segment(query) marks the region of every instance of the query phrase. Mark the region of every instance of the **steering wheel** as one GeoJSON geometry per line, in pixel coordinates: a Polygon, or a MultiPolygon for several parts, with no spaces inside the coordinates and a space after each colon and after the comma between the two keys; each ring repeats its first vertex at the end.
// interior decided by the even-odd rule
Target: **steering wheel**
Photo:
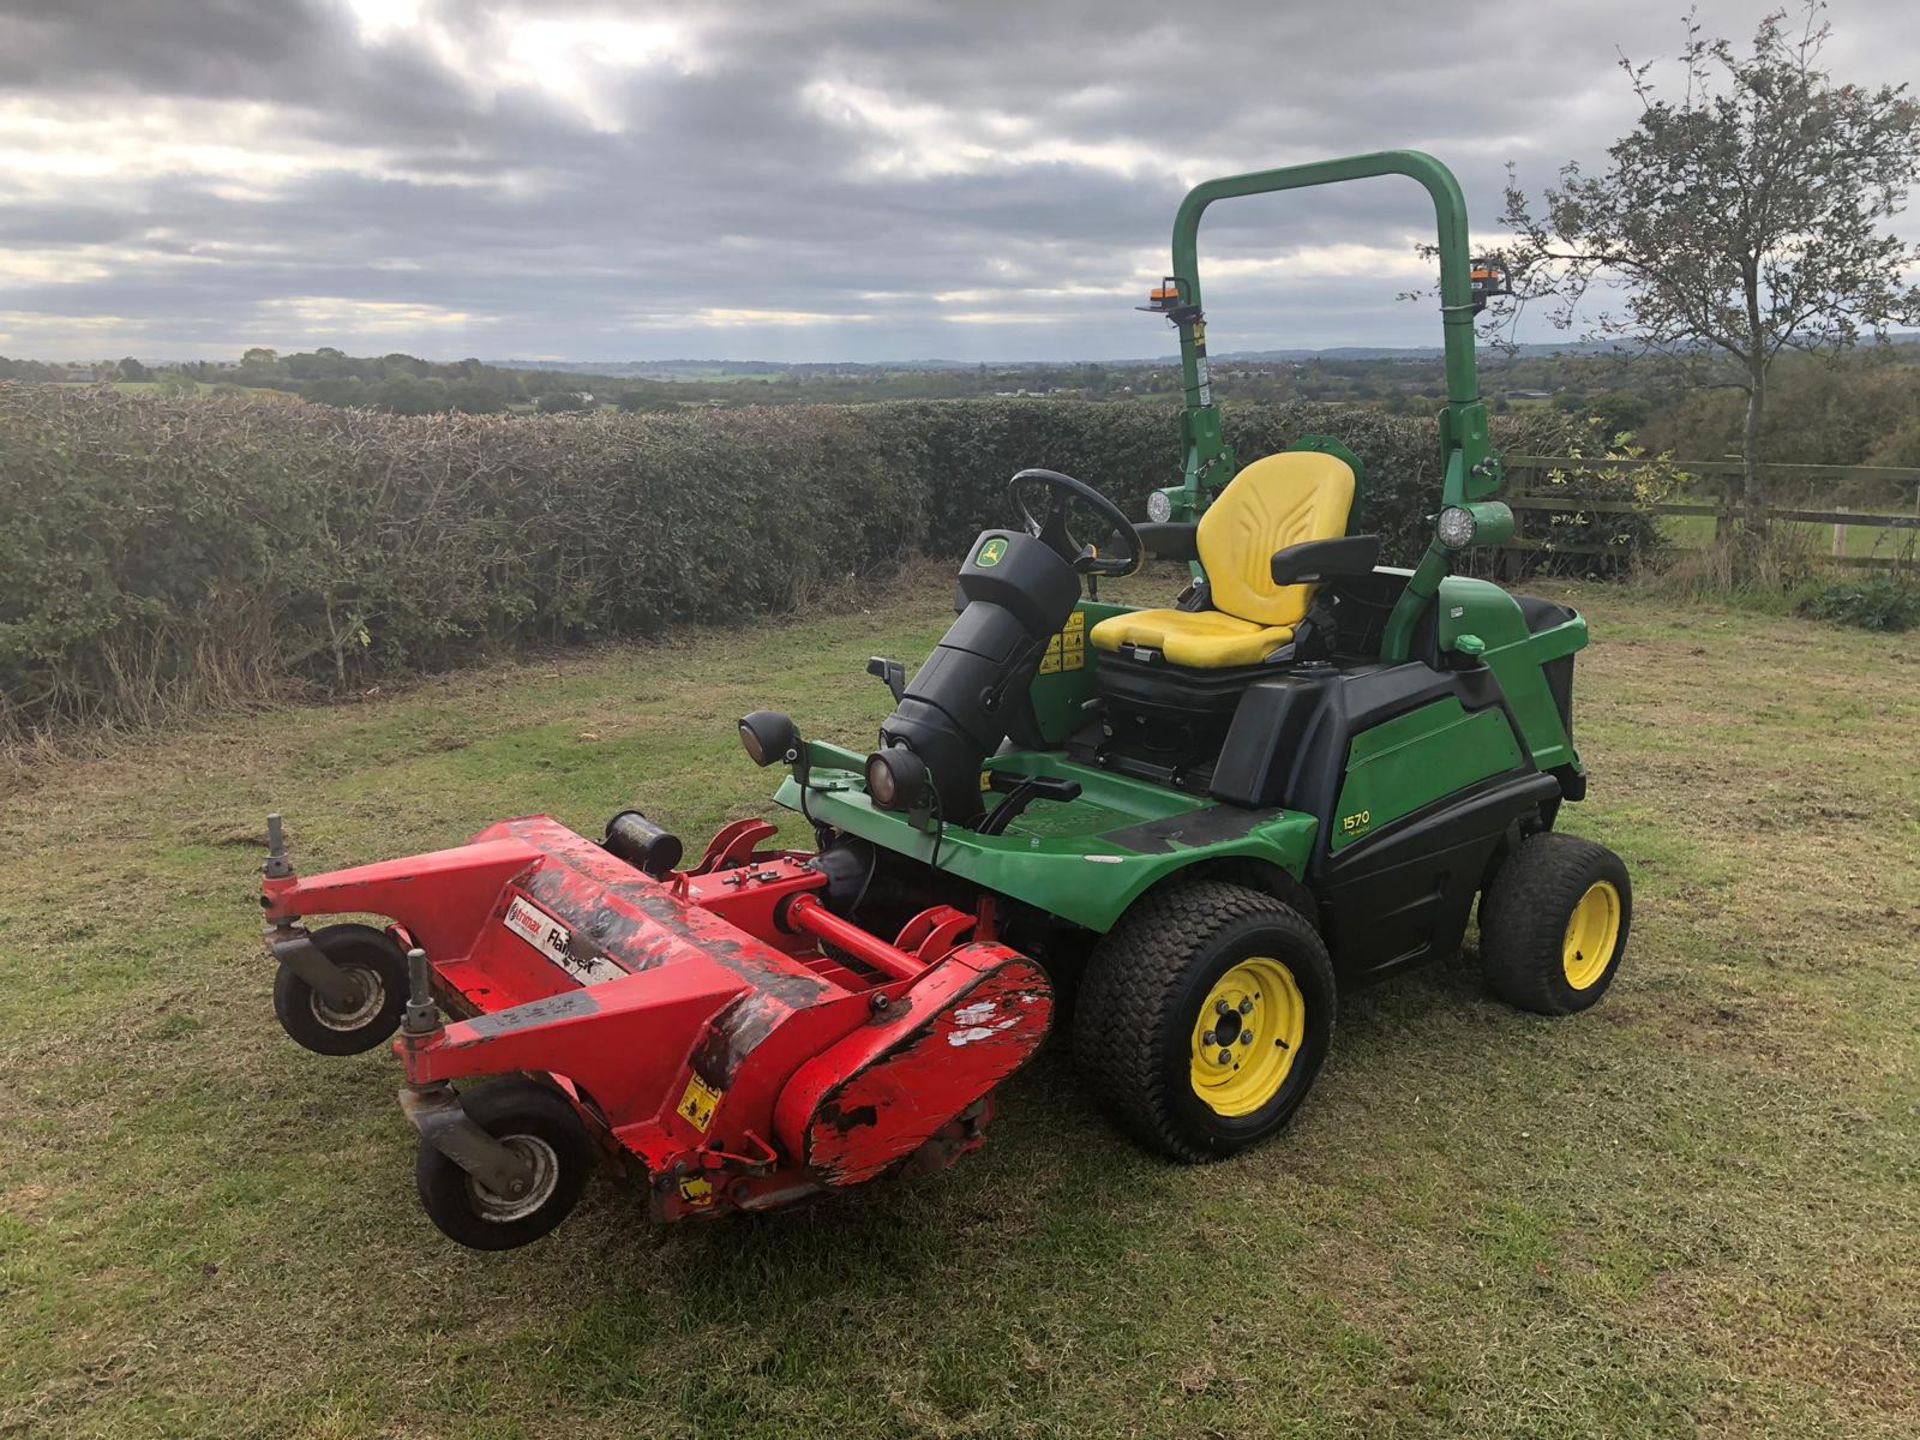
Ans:
{"type": "Polygon", "coordinates": [[[1145,548],[1133,524],[1118,506],[1087,483],[1059,472],[1037,468],[1018,471],[1008,483],[1008,494],[1028,534],[1042,541],[1078,573],[1118,577],[1129,575],[1141,568],[1145,548]],[[1112,525],[1128,549],[1124,556],[1102,557],[1093,547],[1080,544],[1068,530],[1068,509],[1077,498],[1112,525]],[[1050,501],[1043,517],[1037,520],[1025,501],[1023,486],[1031,481],[1044,485],[1050,493],[1050,501]]]}

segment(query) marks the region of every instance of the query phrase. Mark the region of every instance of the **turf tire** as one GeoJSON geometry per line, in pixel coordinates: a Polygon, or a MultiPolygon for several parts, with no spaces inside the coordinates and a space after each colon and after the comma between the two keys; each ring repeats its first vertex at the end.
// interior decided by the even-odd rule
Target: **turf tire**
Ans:
{"type": "Polygon", "coordinates": [[[1299,912],[1267,894],[1221,881],[1194,881],[1169,885],[1140,899],[1095,950],[1087,967],[1072,1028],[1076,1069],[1127,1131],[1150,1149],[1188,1164],[1222,1159],[1274,1133],[1286,1124],[1308,1093],[1327,1055],[1338,1005],[1332,964],[1320,935],[1299,912]],[[1295,1062],[1273,1097],[1250,1115],[1220,1116],[1197,1094],[1191,1079],[1191,1035],[1200,1007],[1217,980],[1245,958],[1263,955],[1286,963],[1305,1003],[1305,1033],[1295,1062]]]}
{"type": "Polygon", "coordinates": [[[311,941],[326,956],[360,982],[360,999],[342,1011],[334,1009],[288,965],[279,965],[273,996],[276,1016],[288,1035],[307,1050],[332,1057],[359,1054],[385,1043],[397,1030],[407,998],[408,984],[405,959],[395,942],[385,932],[364,924],[341,923],[312,932],[311,941]]]}
{"type": "Polygon", "coordinates": [[[1611,985],[1626,951],[1632,915],[1631,881],[1624,862],[1604,845],[1569,834],[1546,832],[1532,836],[1519,845],[1497,869],[1480,903],[1481,965],[1490,990],[1511,1005],[1537,1013],[1557,1016],[1575,1013],[1594,1005],[1611,985]],[[1597,980],[1578,989],[1568,980],[1563,955],[1568,926],[1575,908],[1592,885],[1601,881],[1612,883],[1620,900],[1619,928],[1610,958],[1597,980]]]}
{"type": "Polygon", "coordinates": [[[517,1078],[495,1081],[461,1093],[461,1103],[470,1118],[492,1136],[535,1156],[537,1193],[518,1203],[491,1194],[437,1148],[423,1140],[416,1155],[416,1187],[428,1216],[443,1233],[463,1246],[487,1252],[521,1247],[547,1235],[569,1215],[579,1199],[593,1166],[593,1144],[568,1100],[548,1086],[517,1078]]]}

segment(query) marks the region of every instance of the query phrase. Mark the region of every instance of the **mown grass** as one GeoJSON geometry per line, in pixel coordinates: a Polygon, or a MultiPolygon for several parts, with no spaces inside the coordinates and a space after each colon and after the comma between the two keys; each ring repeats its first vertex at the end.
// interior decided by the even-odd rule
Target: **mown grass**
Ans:
{"type": "Polygon", "coordinates": [[[1630,959],[1613,994],[1591,1015],[1557,1023],[1508,1011],[1482,992],[1471,958],[1349,997],[1321,1087],[1287,1135],[1234,1163],[1187,1171],[1144,1157],[1113,1134],[1054,1051],[1010,1085],[989,1147],[945,1175],[746,1222],[652,1230],[627,1192],[603,1179],[553,1239],[501,1257],[458,1251],[418,1212],[390,1057],[327,1061],[294,1048],[272,1022],[252,888],[263,812],[286,810],[299,862],[313,869],[456,842],[497,816],[546,810],[583,829],[634,803],[695,839],[727,818],[761,811],[768,781],[737,753],[731,721],[758,703],[790,708],[811,732],[860,743],[885,712],[885,692],[860,671],[871,652],[920,657],[945,623],[939,579],[840,614],[466,673],[351,706],[280,710],[49,767],[0,820],[0,1432],[71,1436],[676,1436],[1911,1435],[1920,1431],[1920,1091],[1916,1076],[1920,645],[1701,605],[1653,607],[1597,588],[1578,592],[1598,640],[1581,662],[1577,719],[1595,794],[1567,823],[1620,849],[1634,869],[1638,906],[1630,959]]]}

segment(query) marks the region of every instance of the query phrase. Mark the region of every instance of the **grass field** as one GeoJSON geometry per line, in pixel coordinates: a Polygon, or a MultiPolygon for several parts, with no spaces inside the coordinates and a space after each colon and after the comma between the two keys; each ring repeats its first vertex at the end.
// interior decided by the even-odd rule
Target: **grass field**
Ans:
{"type": "MultiPolygon", "coordinates": [[[[218,384],[226,384],[252,398],[266,398],[300,404],[300,397],[287,391],[267,387],[243,386],[234,381],[223,382],[197,382],[197,389],[192,393],[204,396],[211,395],[218,384]]],[[[167,387],[161,382],[153,381],[69,381],[54,383],[64,388],[90,389],[104,382],[118,392],[126,394],[154,394],[163,392],[167,387]]]]}
{"type": "Polygon", "coordinates": [[[1117,1139],[1053,1048],[1010,1086],[988,1148],[945,1175],[753,1221],[650,1230],[627,1192],[600,1180],[556,1236],[528,1250],[482,1257],[446,1243],[418,1210],[391,1057],[328,1061],[295,1048],[273,1024],[253,893],[263,812],[284,808],[301,865],[312,870],[456,842],[495,817],[546,810],[585,830],[633,803],[697,841],[722,820],[759,811],[769,783],[736,750],[733,718],[760,703],[790,708],[811,733],[863,744],[886,707],[867,655],[922,656],[944,625],[939,578],[844,613],[467,673],[343,707],[284,709],[46,766],[33,787],[0,803],[0,1434],[63,1436],[1212,1436],[1911,1436],[1920,1432],[1920,873],[1920,642],[1581,589],[1598,641],[1581,661],[1576,721],[1595,787],[1566,823],[1621,850],[1636,874],[1632,949],[1615,991],[1589,1016],[1553,1022],[1507,1010],[1483,993],[1472,957],[1348,997],[1330,1066],[1292,1130],[1249,1156],[1204,1170],[1168,1167],[1117,1139]]]}
{"type": "MultiPolygon", "coordinates": [[[[1912,563],[1917,533],[1910,529],[1848,524],[1843,539],[1845,556],[1872,556],[1912,563]]],[[[1716,531],[1713,516],[1662,516],[1661,527],[1671,544],[1680,549],[1704,550],[1711,546],[1716,531]]],[[[1834,526],[1805,523],[1777,522],[1779,530],[1791,535],[1802,552],[1816,562],[1834,555],[1834,526]]]]}

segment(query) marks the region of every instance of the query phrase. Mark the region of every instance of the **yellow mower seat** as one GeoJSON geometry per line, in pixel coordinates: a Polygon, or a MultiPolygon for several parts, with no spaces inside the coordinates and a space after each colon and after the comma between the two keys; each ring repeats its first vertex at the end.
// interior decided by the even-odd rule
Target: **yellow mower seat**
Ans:
{"type": "Polygon", "coordinates": [[[1196,534],[1198,557],[1208,576],[1213,608],[1204,610],[1153,609],[1118,614],[1094,626],[1088,637],[1094,648],[1115,653],[1124,645],[1158,650],[1170,664],[1207,669],[1258,664],[1288,642],[1310,606],[1314,584],[1276,586],[1271,580],[1271,557],[1278,551],[1297,544],[1344,537],[1355,491],[1354,471],[1336,456],[1314,451],[1292,451],[1266,457],[1244,467],[1201,517],[1196,534]]]}

